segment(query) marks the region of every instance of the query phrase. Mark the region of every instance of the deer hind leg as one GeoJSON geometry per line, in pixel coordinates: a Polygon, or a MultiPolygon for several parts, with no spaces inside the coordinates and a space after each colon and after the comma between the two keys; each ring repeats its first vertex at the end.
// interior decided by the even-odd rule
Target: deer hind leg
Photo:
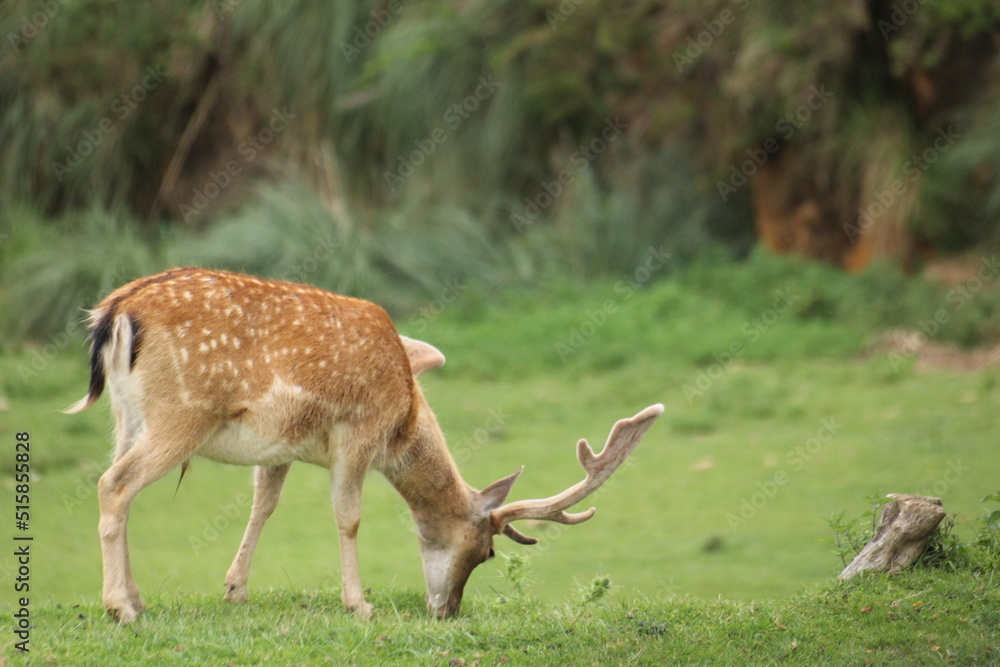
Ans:
{"type": "Polygon", "coordinates": [[[131,572],[128,550],[126,529],[131,503],[140,491],[159,479],[191,455],[201,443],[209,429],[204,421],[199,426],[196,419],[186,423],[173,423],[167,428],[159,430],[144,429],[139,433],[131,447],[122,452],[98,482],[100,513],[99,529],[103,562],[103,599],[107,611],[119,621],[125,623],[132,621],[144,608],[131,572]]]}
{"type": "Polygon", "coordinates": [[[114,459],[116,461],[122,457],[133,445],[142,427],[142,422],[136,423],[129,411],[123,406],[119,405],[115,405],[116,430],[115,428],[116,437],[114,459]]]}
{"type": "Polygon", "coordinates": [[[247,583],[253,554],[264,525],[277,506],[283,484],[291,463],[272,467],[262,466],[256,467],[254,496],[249,521],[240,546],[232,564],[227,573],[225,582],[226,592],[224,599],[236,603],[246,602],[247,596],[247,583]]]}
{"type": "MultiPolygon", "coordinates": [[[[115,433],[116,437],[115,444],[114,461],[121,459],[133,446],[144,427],[141,412],[125,401],[117,400],[113,402],[116,425],[115,433]]],[[[124,570],[126,574],[126,583],[128,587],[128,597],[138,605],[140,612],[142,606],[138,590],[131,575],[131,567],[127,549],[125,555],[124,570]]],[[[124,540],[127,544],[127,529],[123,529],[125,533],[124,540]]]]}
{"type": "MultiPolygon", "coordinates": [[[[357,553],[357,542],[356,538],[360,522],[362,489],[364,478],[368,468],[368,461],[350,460],[355,457],[342,455],[338,457],[331,471],[331,493],[338,530],[342,575],[342,602],[348,610],[365,619],[370,618],[373,610],[372,605],[365,601],[360,575],[357,553]]],[[[341,447],[341,453],[347,448],[341,447]]]]}

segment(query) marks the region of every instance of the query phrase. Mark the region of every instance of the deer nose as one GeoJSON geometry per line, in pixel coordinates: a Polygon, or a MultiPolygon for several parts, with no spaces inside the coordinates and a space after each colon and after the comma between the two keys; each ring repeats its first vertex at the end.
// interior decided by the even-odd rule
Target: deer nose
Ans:
{"type": "Polygon", "coordinates": [[[443,594],[439,594],[432,597],[429,595],[427,601],[428,611],[438,619],[442,620],[453,617],[458,613],[460,606],[460,600],[450,596],[446,601],[443,594]]]}

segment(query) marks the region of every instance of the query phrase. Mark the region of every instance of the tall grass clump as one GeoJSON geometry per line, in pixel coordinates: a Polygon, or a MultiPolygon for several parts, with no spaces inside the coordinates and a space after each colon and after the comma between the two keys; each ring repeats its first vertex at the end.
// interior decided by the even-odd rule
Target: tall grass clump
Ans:
{"type": "MultiPolygon", "coordinates": [[[[737,20],[697,57],[685,56],[695,37],[733,3],[627,4],[598,0],[569,7],[560,1],[371,4],[349,0],[330,7],[304,1],[174,2],[150,10],[94,0],[60,5],[30,37],[17,37],[37,4],[16,0],[0,16],[0,33],[15,36],[0,58],[0,195],[15,212],[25,206],[48,220],[36,236],[58,236],[51,244],[21,242],[17,265],[46,266],[54,248],[75,238],[83,249],[121,238],[102,266],[86,268],[88,251],[37,278],[4,290],[3,297],[29,305],[24,324],[9,327],[18,336],[43,334],[67,319],[84,292],[112,281],[95,273],[126,277],[178,263],[197,263],[301,280],[379,301],[398,314],[418,308],[456,283],[492,294],[501,286],[600,281],[634,273],[652,250],[671,257],[651,280],[662,279],[698,258],[747,257],[759,235],[771,249],[794,251],[857,269],[876,257],[911,260],[921,242],[950,250],[993,239],[998,200],[995,86],[975,63],[995,60],[991,38],[1000,17],[990,2],[971,0],[927,8],[887,38],[869,39],[887,6],[835,5],[808,12],[785,2],[736,7],[737,20]],[[844,236],[863,209],[905,174],[905,160],[950,122],[962,136],[859,240],[844,236]],[[720,197],[719,184],[771,140],[778,150],[736,189],[720,197]],[[786,132],[775,123],[802,109],[823,85],[823,103],[786,132]],[[917,95],[912,82],[924,80],[939,97],[917,95]],[[290,119],[278,132],[268,126],[278,110],[290,119]],[[246,143],[264,136],[267,144],[249,154],[246,143]]],[[[801,308],[806,317],[855,317],[817,270],[801,269],[809,282],[801,308]]],[[[996,317],[990,297],[956,313],[948,335],[967,343],[986,336],[996,317]]],[[[863,278],[851,293],[876,300],[877,320],[913,320],[908,286],[896,302],[873,279],[863,278]]],[[[735,271],[727,276],[752,289],[752,279],[735,271]]]]}
{"type": "Polygon", "coordinates": [[[10,236],[13,249],[3,251],[2,280],[4,287],[0,294],[4,312],[10,314],[1,322],[6,333],[11,339],[38,338],[60,331],[76,329],[83,321],[84,311],[113,289],[129,281],[165,267],[164,255],[171,236],[166,230],[149,230],[140,226],[125,212],[114,213],[96,208],[50,220],[41,221],[38,213],[24,208],[16,208],[0,214],[3,223],[0,227],[10,236]]]}

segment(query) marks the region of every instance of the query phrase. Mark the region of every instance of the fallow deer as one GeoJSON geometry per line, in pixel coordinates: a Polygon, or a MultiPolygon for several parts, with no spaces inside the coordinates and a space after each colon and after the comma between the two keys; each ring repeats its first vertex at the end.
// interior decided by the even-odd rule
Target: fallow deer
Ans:
{"type": "Polygon", "coordinates": [[[248,526],[225,581],[227,601],[246,601],[249,565],[264,524],[275,508],[291,462],[302,461],[329,468],[341,552],[343,605],[361,617],[370,617],[373,607],[364,599],[356,551],[362,484],[370,467],[380,471],[406,500],[415,521],[426,581],[428,611],[443,619],[457,613],[471,570],[493,555],[493,536],[502,534],[524,545],[538,542],[514,529],[510,523],[525,518],[575,524],[591,518],[595,509],[570,514],[565,511],[594,492],[628,456],[664,408],[656,404],[614,425],[603,452],[596,456],[585,440],[578,441],[578,457],[587,474],[584,480],[552,498],[503,503],[521,470],[478,491],[464,482],[446,446],[444,437],[415,377],[444,364],[446,358],[431,345],[399,335],[385,311],[370,302],[337,295],[310,286],[195,268],[179,268],[131,282],[110,293],[90,314],[90,382],[88,395],[65,412],[78,413],[93,404],[108,385],[116,424],[115,460],[98,482],[103,573],[103,601],[109,613],[122,623],[132,621],[144,608],[130,569],[126,530],[130,504],[141,490],[196,455],[226,463],[256,466],[254,495],[248,526]]]}

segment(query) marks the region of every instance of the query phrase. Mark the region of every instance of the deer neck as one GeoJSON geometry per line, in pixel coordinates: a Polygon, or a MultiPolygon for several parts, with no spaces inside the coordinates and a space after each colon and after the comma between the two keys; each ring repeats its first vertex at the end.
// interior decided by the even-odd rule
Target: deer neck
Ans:
{"type": "Polygon", "coordinates": [[[394,461],[383,467],[382,472],[407,503],[418,523],[437,522],[443,519],[462,519],[468,517],[472,503],[472,491],[462,478],[449,450],[436,418],[424,399],[418,387],[417,407],[418,415],[414,429],[394,461]]]}

